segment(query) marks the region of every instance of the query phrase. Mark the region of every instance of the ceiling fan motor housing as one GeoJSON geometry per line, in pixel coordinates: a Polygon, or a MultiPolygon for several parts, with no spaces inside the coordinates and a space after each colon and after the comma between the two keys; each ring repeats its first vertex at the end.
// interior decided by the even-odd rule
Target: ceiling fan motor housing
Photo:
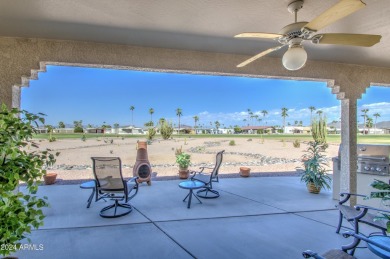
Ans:
{"type": "Polygon", "coordinates": [[[279,31],[279,34],[284,35],[277,39],[282,44],[288,44],[289,41],[294,38],[301,38],[306,39],[311,36],[310,35],[303,33],[302,28],[309,22],[295,22],[297,23],[293,23],[286,26],[279,31]]]}

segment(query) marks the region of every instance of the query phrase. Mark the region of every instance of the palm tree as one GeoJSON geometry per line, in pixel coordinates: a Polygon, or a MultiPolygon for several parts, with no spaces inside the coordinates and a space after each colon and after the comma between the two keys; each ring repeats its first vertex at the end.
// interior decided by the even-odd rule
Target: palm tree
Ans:
{"type": "Polygon", "coordinates": [[[367,120],[366,125],[368,129],[372,128],[373,124],[373,119],[369,117],[367,117],[367,120]]]}
{"type": "MultiPolygon", "coordinates": [[[[251,113],[251,109],[249,108],[247,109],[248,117],[248,122],[250,119],[251,113]]],[[[252,114],[253,114],[253,113],[252,112],[252,114]]],[[[249,124],[248,123],[248,125],[249,125],[249,124]]]]}
{"type": "Polygon", "coordinates": [[[176,114],[178,117],[178,130],[180,134],[180,118],[182,115],[182,109],[181,108],[177,108],[176,110],[176,114]]]}
{"type": "Polygon", "coordinates": [[[309,106],[310,114],[311,114],[310,119],[310,123],[312,120],[312,114],[314,110],[315,110],[317,109],[313,106],[309,106]]]}
{"type": "Polygon", "coordinates": [[[365,113],[362,115],[364,119],[364,130],[363,134],[366,134],[366,124],[367,114],[369,110],[370,109],[362,109],[361,112],[365,113]]]}
{"type": "Polygon", "coordinates": [[[318,110],[316,113],[319,115],[320,118],[323,112],[322,110],[318,110]]]}
{"type": "Polygon", "coordinates": [[[215,121],[215,124],[217,132],[218,134],[218,130],[220,126],[220,122],[219,121],[215,121]]]}
{"type": "Polygon", "coordinates": [[[134,106],[130,106],[130,109],[132,113],[132,126],[134,126],[133,119],[133,112],[135,108],[134,106]]]}
{"type": "Polygon", "coordinates": [[[376,113],[372,115],[375,117],[375,125],[374,123],[375,127],[375,133],[376,135],[376,130],[377,118],[382,116],[378,113],[376,113]]]}
{"type": "Polygon", "coordinates": [[[253,125],[252,120],[254,116],[252,111],[249,112],[250,117],[249,115],[251,123],[251,125],[252,123],[253,125]]]}
{"type": "MultiPolygon", "coordinates": [[[[268,111],[266,110],[262,110],[261,112],[263,115],[264,120],[265,118],[265,117],[268,113],[268,111]]],[[[268,123],[266,122],[265,122],[266,124],[268,123]]]]}
{"type": "Polygon", "coordinates": [[[281,109],[282,111],[281,115],[283,119],[283,132],[285,129],[285,118],[288,117],[287,110],[288,112],[288,109],[284,107],[281,109]]]}
{"type": "Polygon", "coordinates": [[[193,118],[194,120],[194,124],[195,132],[198,132],[196,131],[197,125],[198,120],[199,122],[199,117],[198,116],[194,116],[193,118]]]}
{"type": "Polygon", "coordinates": [[[153,122],[152,116],[154,112],[154,110],[155,109],[151,108],[150,107],[149,112],[151,116],[151,122],[153,122]]]}
{"type": "Polygon", "coordinates": [[[243,119],[244,125],[245,127],[245,121],[246,123],[247,119],[243,119]]]}
{"type": "MultiPolygon", "coordinates": [[[[58,123],[58,128],[65,128],[65,123],[61,121],[58,123]]],[[[374,116],[375,116],[375,115],[374,114],[374,116]]]]}

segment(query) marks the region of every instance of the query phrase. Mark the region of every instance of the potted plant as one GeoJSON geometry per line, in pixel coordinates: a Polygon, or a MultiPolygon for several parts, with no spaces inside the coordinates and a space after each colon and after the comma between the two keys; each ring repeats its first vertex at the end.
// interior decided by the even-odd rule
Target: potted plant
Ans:
{"type": "Polygon", "coordinates": [[[55,160],[54,155],[49,153],[49,151],[30,151],[30,149],[38,146],[30,140],[36,131],[33,125],[38,125],[38,122],[44,123],[43,114],[36,115],[25,111],[21,111],[15,108],[9,109],[3,104],[0,109],[0,213],[0,243],[5,249],[0,249],[0,255],[6,256],[18,250],[21,244],[19,242],[26,237],[26,234],[31,233],[32,228],[37,228],[43,224],[44,215],[41,208],[47,206],[46,198],[40,198],[36,196],[39,182],[45,172],[43,168],[44,164],[53,164],[55,160]],[[24,182],[26,186],[23,192],[19,191],[19,181],[24,182]]]}
{"type": "Polygon", "coordinates": [[[176,152],[176,162],[179,166],[179,178],[182,179],[187,179],[189,175],[189,171],[188,168],[190,164],[190,155],[186,153],[181,151],[181,149],[177,149],[176,152]]]}
{"type": "Polygon", "coordinates": [[[325,165],[327,165],[327,161],[325,155],[323,154],[325,149],[321,143],[315,141],[311,141],[308,145],[309,145],[308,149],[306,150],[306,154],[303,155],[302,159],[304,166],[304,171],[301,176],[301,181],[306,183],[309,192],[318,194],[322,188],[330,189],[330,185],[331,179],[326,173],[325,165]]]}
{"type": "MultiPolygon", "coordinates": [[[[51,157],[51,160],[46,161],[45,165],[42,171],[43,171],[43,180],[47,186],[48,185],[54,184],[57,178],[57,174],[52,172],[50,173],[47,172],[47,169],[51,167],[54,163],[53,161],[55,161],[54,156],[53,154],[47,154],[48,151],[41,151],[44,152],[50,157],[51,157]]],[[[59,154],[58,152],[57,155],[59,154]]]]}

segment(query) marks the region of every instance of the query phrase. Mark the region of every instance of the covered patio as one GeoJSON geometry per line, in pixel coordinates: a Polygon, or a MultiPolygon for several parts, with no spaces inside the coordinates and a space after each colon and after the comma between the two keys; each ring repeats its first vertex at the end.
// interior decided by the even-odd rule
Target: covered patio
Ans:
{"type": "MultiPolygon", "coordinates": [[[[222,195],[217,199],[202,199],[202,204],[193,199],[190,210],[182,200],[188,192],[178,187],[179,180],[165,181],[154,181],[152,187],[142,183],[138,194],[131,202],[135,209],[129,215],[114,219],[104,219],[99,216],[99,210],[110,202],[99,201],[87,209],[85,204],[91,191],[81,189],[76,185],[64,185],[42,186],[38,194],[48,196],[51,207],[46,209],[45,225],[38,230],[34,230],[31,236],[32,244],[37,247],[42,246],[42,250],[24,250],[17,253],[20,258],[201,258],[301,258],[301,252],[308,249],[321,252],[350,243],[352,239],[346,239],[335,233],[338,217],[331,191],[323,191],[318,195],[308,193],[304,184],[299,182],[299,177],[252,177],[223,179],[214,186],[222,195]]],[[[376,258],[368,249],[358,249],[356,253],[357,258],[376,258]]]]}
{"type": "MultiPolygon", "coordinates": [[[[248,31],[275,33],[294,21],[294,15],[287,10],[293,0],[277,1],[249,1],[244,4],[236,1],[182,1],[170,0],[158,5],[153,1],[145,1],[135,4],[130,1],[110,3],[102,0],[81,3],[70,1],[24,1],[8,1],[1,4],[0,15],[2,20],[0,31],[0,101],[11,107],[21,107],[21,87],[28,87],[30,80],[38,79],[39,72],[46,72],[46,65],[98,67],[103,68],[200,74],[316,81],[324,81],[341,102],[341,155],[340,192],[360,192],[357,188],[357,102],[371,85],[390,87],[390,61],[387,54],[390,47],[390,21],[386,15],[390,10],[387,1],[367,0],[340,0],[346,4],[340,17],[332,21],[322,32],[331,33],[368,34],[381,36],[380,42],[371,47],[347,46],[340,44],[304,44],[309,56],[304,68],[294,71],[287,70],[282,64],[283,51],[276,51],[244,67],[236,66],[255,54],[274,47],[278,44],[270,39],[235,39],[234,35],[248,31]],[[362,6],[357,12],[347,16],[349,4],[362,6]]],[[[303,1],[303,8],[299,12],[298,21],[312,21],[341,1],[330,0],[326,1],[303,1]]],[[[327,20],[332,16],[324,15],[322,19],[327,20]]]]}
{"type": "MultiPolygon", "coordinates": [[[[288,71],[282,65],[283,52],[275,52],[243,68],[235,67],[253,55],[276,46],[274,41],[266,39],[237,40],[232,36],[247,31],[276,32],[293,21],[293,16],[287,12],[287,5],[293,1],[226,1],[170,0],[162,2],[150,1],[86,1],[24,1],[3,1],[0,6],[0,101],[10,107],[21,107],[21,87],[28,87],[30,80],[38,79],[39,72],[46,72],[46,65],[93,67],[183,73],[317,81],[324,81],[341,102],[341,163],[339,192],[357,192],[357,102],[371,85],[390,87],[390,61],[388,54],[390,47],[390,6],[386,0],[365,0],[367,6],[362,10],[336,22],[322,31],[328,33],[382,34],[381,42],[372,48],[337,45],[305,45],[309,58],[302,70],[288,71]]],[[[186,192],[178,187],[178,181],[154,182],[152,187],[142,186],[139,195],[132,201],[136,209],[129,216],[110,220],[100,218],[98,213],[104,202],[94,203],[89,210],[85,208],[89,193],[75,185],[41,187],[39,193],[48,196],[52,207],[46,210],[45,227],[32,231],[32,244],[43,244],[43,249],[36,251],[21,251],[17,254],[22,258],[205,258],[300,258],[302,250],[309,249],[322,252],[351,242],[335,233],[338,212],[334,208],[331,191],[316,195],[309,194],[296,177],[271,178],[225,179],[217,185],[222,197],[197,204],[195,200],[190,210],[181,202],[186,192]]],[[[306,1],[298,20],[310,21],[339,1],[314,1],[306,1]]],[[[358,258],[374,258],[365,248],[357,252],[358,258]]]]}

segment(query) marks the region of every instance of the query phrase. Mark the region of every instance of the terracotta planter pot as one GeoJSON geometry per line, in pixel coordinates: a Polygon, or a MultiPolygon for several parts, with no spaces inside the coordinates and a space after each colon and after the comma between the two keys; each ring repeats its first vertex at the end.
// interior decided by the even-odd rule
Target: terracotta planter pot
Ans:
{"type": "Polygon", "coordinates": [[[55,173],[47,173],[47,174],[43,176],[45,184],[48,185],[54,184],[56,180],[57,174],[55,173]]]}
{"type": "Polygon", "coordinates": [[[307,186],[308,191],[311,193],[315,194],[319,194],[321,189],[321,187],[317,187],[313,184],[315,183],[308,183],[307,186]]]}
{"type": "Polygon", "coordinates": [[[245,177],[249,177],[250,175],[250,168],[246,167],[240,167],[240,176],[245,177]]]}
{"type": "Polygon", "coordinates": [[[179,178],[182,179],[188,179],[189,175],[189,170],[187,169],[179,169],[179,178]]]}

